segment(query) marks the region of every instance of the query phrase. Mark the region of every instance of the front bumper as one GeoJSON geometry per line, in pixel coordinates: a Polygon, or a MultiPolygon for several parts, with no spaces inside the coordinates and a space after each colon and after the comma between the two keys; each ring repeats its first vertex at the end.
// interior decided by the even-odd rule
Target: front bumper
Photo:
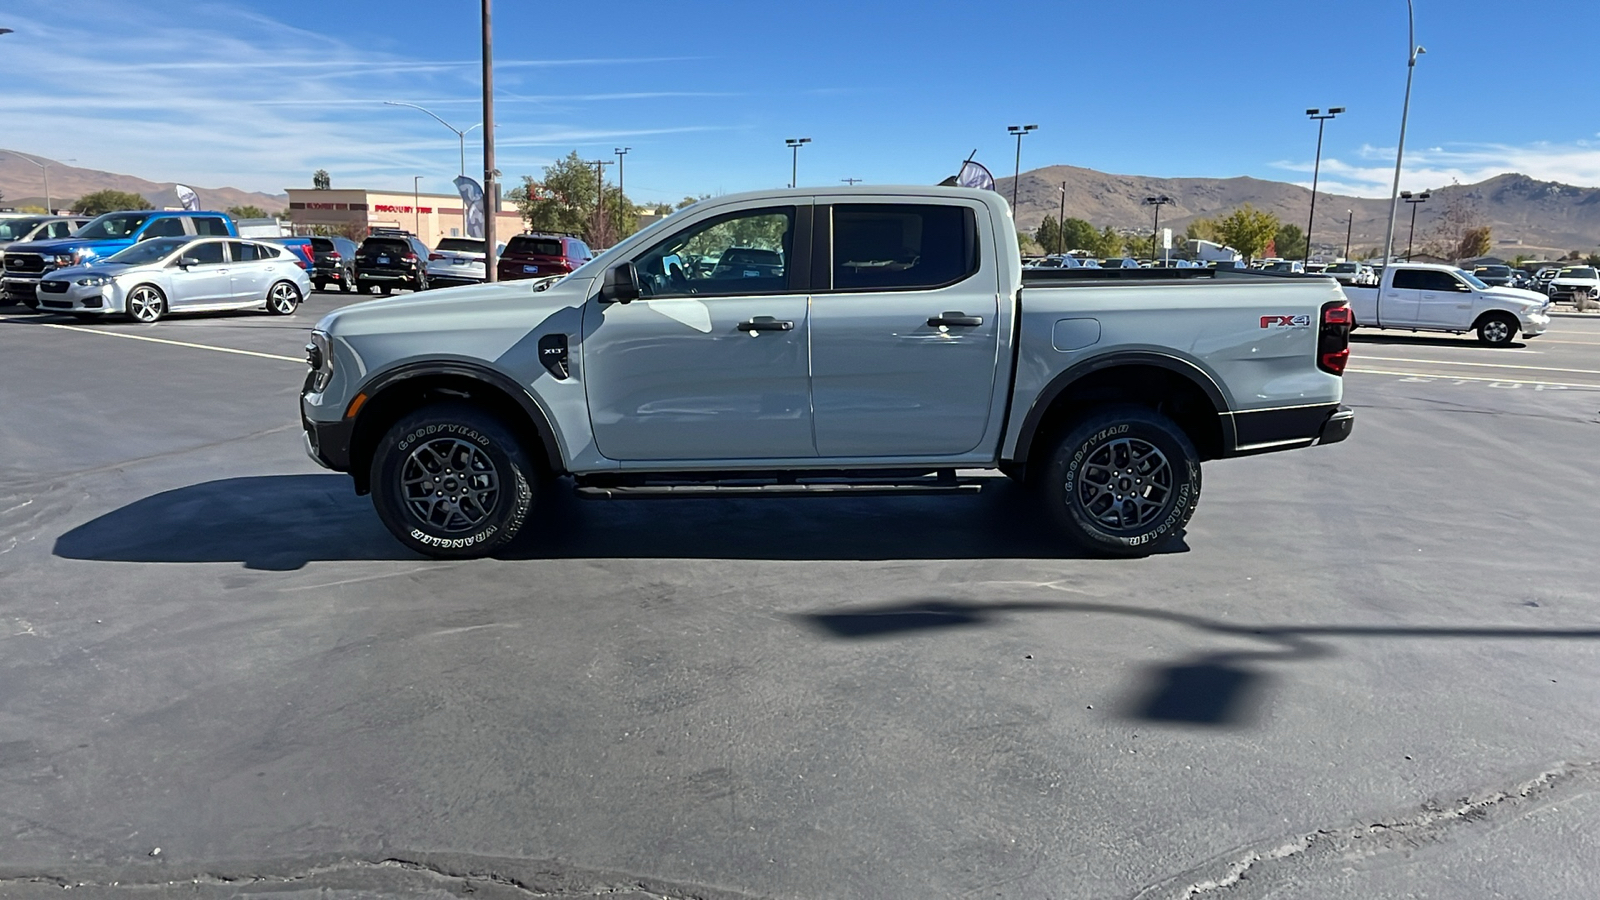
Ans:
{"type": "Polygon", "coordinates": [[[31,305],[36,299],[39,276],[31,275],[8,275],[0,279],[0,294],[8,301],[15,303],[27,303],[31,305]]]}
{"type": "Polygon", "coordinates": [[[304,447],[308,456],[319,465],[330,470],[345,472],[349,470],[351,437],[353,432],[353,425],[345,420],[333,423],[314,421],[307,413],[307,398],[302,394],[301,415],[304,447]]]}
{"type": "Polygon", "coordinates": [[[1548,329],[1550,322],[1550,316],[1543,310],[1538,310],[1524,315],[1521,320],[1521,328],[1522,336],[1526,338],[1536,337],[1542,334],[1548,329]]]}
{"type": "Polygon", "coordinates": [[[64,293],[38,290],[36,294],[38,309],[45,311],[69,312],[76,314],[117,314],[123,311],[122,298],[115,283],[97,286],[86,286],[70,283],[64,293]]]}

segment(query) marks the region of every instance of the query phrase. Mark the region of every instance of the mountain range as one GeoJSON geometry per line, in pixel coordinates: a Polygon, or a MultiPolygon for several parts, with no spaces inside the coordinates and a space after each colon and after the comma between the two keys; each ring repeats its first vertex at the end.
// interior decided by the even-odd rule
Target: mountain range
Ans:
{"type": "MultiPolygon", "coordinates": [[[[1196,218],[1221,216],[1246,203],[1277,215],[1282,222],[1305,226],[1312,194],[1303,186],[1254,178],[1167,178],[1113,174],[1067,165],[1055,165],[1022,172],[1018,188],[1017,223],[1030,232],[1048,215],[1058,215],[1064,196],[1065,215],[1120,230],[1142,230],[1153,226],[1153,208],[1143,203],[1146,197],[1167,195],[1174,203],[1161,209],[1161,221],[1179,233],[1196,218]]],[[[1453,204],[1468,204],[1492,230],[1492,252],[1501,256],[1555,257],[1572,250],[1590,251],[1600,245],[1600,189],[1542,181],[1520,174],[1503,174],[1475,184],[1451,184],[1434,189],[1429,201],[1417,206],[1416,241],[1423,244],[1441,210],[1453,204]]],[[[1353,249],[1382,245],[1389,211],[1388,199],[1361,198],[1318,192],[1314,240],[1342,251],[1348,223],[1353,249]]],[[[87,193],[108,188],[140,194],[158,208],[178,205],[172,182],[158,183],[134,176],[78,167],[29,155],[49,166],[51,197],[57,206],[87,193]]],[[[11,151],[0,149],[0,206],[44,205],[41,169],[11,151]]],[[[207,209],[253,204],[272,214],[287,207],[287,196],[224,187],[209,188],[191,184],[207,209]]],[[[1396,246],[1404,247],[1409,228],[1409,208],[1402,204],[1396,226],[1396,246]]],[[[996,190],[1010,198],[1013,178],[998,178],[996,190]]]]}
{"type": "MultiPolygon", "coordinates": [[[[1019,227],[1031,232],[1047,216],[1059,215],[1065,185],[1065,215],[1120,230],[1152,229],[1154,208],[1142,202],[1148,197],[1167,195],[1174,203],[1161,207],[1161,223],[1179,233],[1196,218],[1219,217],[1246,203],[1276,215],[1282,222],[1306,228],[1312,192],[1302,186],[1253,178],[1164,178],[1113,174],[1067,165],[1054,165],[1021,173],[1016,215],[1019,227]]],[[[1454,203],[1470,204],[1479,219],[1492,228],[1492,253],[1499,256],[1555,257],[1576,249],[1588,252],[1600,245],[1600,190],[1537,180],[1522,174],[1504,174],[1473,184],[1451,184],[1432,190],[1430,200],[1417,206],[1416,243],[1422,244],[1440,211],[1454,203]]],[[[1342,250],[1348,224],[1353,249],[1382,246],[1389,216],[1389,199],[1358,198],[1318,191],[1314,242],[1342,250]]],[[[1410,208],[1401,203],[1394,237],[1398,248],[1404,248],[1410,224],[1410,208]]],[[[999,178],[995,189],[1010,199],[1013,178],[999,178]]]]}
{"type": "MultiPolygon", "coordinates": [[[[58,208],[64,208],[70,200],[99,190],[112,189],[141,195],[156,208],[173,207],[180,205],[173,188],[174,182],[158,183],[134,176],[78,167],[38,156],[0,148],[0,206],[45,205],[43,173],[40,166],[18,157],[23,156],[47,165],[51,201],[58,208]]],[[[205,209],[226,209],[234,206],[255,205],[271,214],[287,208],[287,196],[247,191],[230,187],[210,188],[188,183],[199,195],[205,209]]]]}

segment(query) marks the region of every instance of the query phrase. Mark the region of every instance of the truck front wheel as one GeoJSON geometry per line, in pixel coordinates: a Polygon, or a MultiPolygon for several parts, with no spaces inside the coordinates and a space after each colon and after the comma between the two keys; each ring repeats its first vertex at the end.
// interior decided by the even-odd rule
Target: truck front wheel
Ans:
{"type": "Polygon", "coordinates": [[[1520,323],[1512,316],[1505,313],[1495,313],[1483,317],[1478,324],[1476,329],[1481,342],[1488,345],[1501,347],[1509,345],[1517,335],[1520,323]]]}
{"type": "Polygon", "coordinates": [[[429,405],[399,419],[380,441],[373,456],[370,482],[374,505],[381,520],[403,544],[431,557],[459,559],[487,556],[518,533],[534,501],[535,467],[522,446],[498,419],[474,407],[456,403],[429,405]]]}
{"type": "Polygon", "coordinates": [[[1102,408],[1068,427],[1050,458],[1041,483],[1049,510],[1066,534],[1085,548],[1110,556],[1139,557],[1150,555],[1182,531],[1197,507],[1201,486],[1200,458],[1188,436],[1167,417],[1149,408],[1132,405],[1102,408]]]}

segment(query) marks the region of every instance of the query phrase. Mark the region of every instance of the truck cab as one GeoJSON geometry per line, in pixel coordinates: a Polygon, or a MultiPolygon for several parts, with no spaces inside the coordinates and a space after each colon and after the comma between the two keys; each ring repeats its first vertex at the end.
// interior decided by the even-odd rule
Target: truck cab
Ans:
{"type": "Polygon", "coordinates": [[[1549,298],[1534,291],[1489,285],[1471,273],[1445,264],[1393,263],[1384,267],[1377,287],[1343,286],[1358,327],[1454,333],[1459,334],[1476,331],[1481,342],[1491,346],[1507,346],[1520,335],[1529,339],[1543,333],[1549,326],[1549,298]]]}
{"type": "Polygon", "coordinates": [[[44,274],[60,268],[93,264],[143,240],[159,237],[204,236],[239,236],[231,216],[221,212],[143,210],[106,213],[90,221],[70,237],[14,244],[5,249],[3,275],[0,279],[0,293],[10,302],[37,308],[37,285],[44,274]]]}

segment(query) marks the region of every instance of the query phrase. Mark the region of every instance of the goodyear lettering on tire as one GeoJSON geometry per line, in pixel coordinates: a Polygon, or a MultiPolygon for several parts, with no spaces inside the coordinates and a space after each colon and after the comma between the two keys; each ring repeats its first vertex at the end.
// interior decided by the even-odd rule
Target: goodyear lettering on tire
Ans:
{"type": "Polygon", "coordinates": [[[398,442],[397,448],[401,450],[407,450],[414,444],[426,437],[439,436],[454,436],[461,437],[474,442],[482,446],[488,446],[489,438],[474,429],[463,426],[451,424],[439,424],[421,427],[406,436],[398,442]]]}

